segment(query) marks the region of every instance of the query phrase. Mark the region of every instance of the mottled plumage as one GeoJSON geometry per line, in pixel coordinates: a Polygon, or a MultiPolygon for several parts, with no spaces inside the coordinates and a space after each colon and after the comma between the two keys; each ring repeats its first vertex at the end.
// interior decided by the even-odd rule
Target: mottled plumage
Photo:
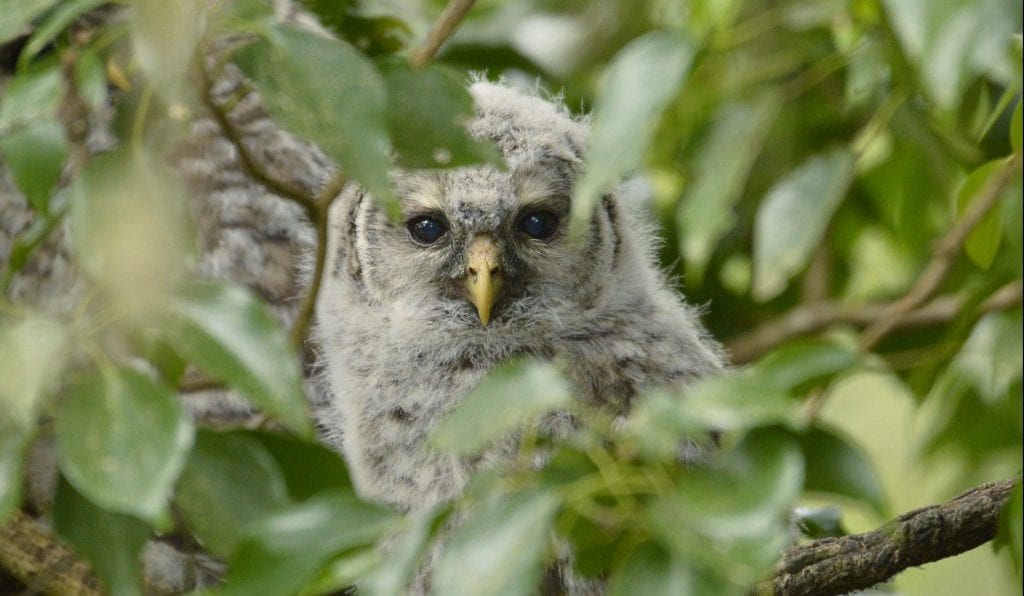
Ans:
{"type": "Polygon", "coordinates": [[[494,141],[504,157],[507,170],[485,165],[442,171],[396,171],[393,177],[407,223],[425,215],[443,224],[447,232],[431,245],[415,241],[408,225],[390,220],[382,207],[357,188],[347,190],[332,211],[329,271],[319,302],[317,335],[333,395],[322,421],[329,438],[341,446],[359,488],[367,497],[407,509],[426,507],[459,495],[474,468],[472,462],[426,448],[423,441],[438,422],[496,365],[518,355],[562,360],[581,400],[625,412],[632,397],[645,388],[667,384],[680,386],[721,369],[723,361],[719,347],[700,327],[695,313],[668,287],[652,256],[653,234],[614,193],[604,197],[582,238],[567,233],[573,182],[581,172],[587,140],[587,122],[571,116],[562,106],[504,85],[480,82],[471,87],[478,113],[468,128],[475,137],[494,141]],[[466,254],[482,242],[495,248],[495,278],[501,281],[488,321],[466,288],[473,266],[466,254]],[[557,217],[557,229],[550,239],[535,240],[524,231],[522,218],[537,212],[557,217]]]}

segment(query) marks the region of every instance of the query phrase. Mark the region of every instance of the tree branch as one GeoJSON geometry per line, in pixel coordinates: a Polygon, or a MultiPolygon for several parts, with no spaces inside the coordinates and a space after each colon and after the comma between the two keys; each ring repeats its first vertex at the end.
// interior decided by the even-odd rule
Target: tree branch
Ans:
{"type": "Polygon", "coordinates": [[[1016,477],[972,488],[943,505],[930,506],[906,513],[873,532],[838,538],[826,538],[792,548],[785,552],[777,565],[774,578],[756,587],[756,593],[792,596],[810,594],[822,596],[846,593],[867,588],[886,581],[906,569],[966,552],[990,540],[995,536],[1000,514],[1020,478],[1016,477]]]}
{"type": "Polygon", "coordinates": [[[41,592],[56,595],[74,594],[88,596],[101,594],[100,585],[86,564],[35,520],[18,510],[0,529],[0,564],[28,588],[27,593],[41,592]]]}
{"type": "MultiPolygon", "coordinates": [[[[733,364],[742,364],[754,361],[768,351],[793,338],[813,334],[835,325],[850,325],[858,327],[865,327],[881,319],[891,306],[886,303],[854,306],[831,302],[820,302],[799,307],[779,318],[765,323],[751,331],[734,338],[727,343],[733,364]]],[[[969,300],[965,295],[948,295],[936,298],[927,304],[911,311],[897,321],[893,329],[913,328],[946,323],[956,318],[969,300]]],[[[978,307],[978,312],[983,313],[1009,309],[1022,304],[1022,286],[1020,280],[1003,285],[978,307]]]]}
{"type": "Polygon", "coordinates": [[[861,336],[861,345],[864,350],[872,349],[899,324],[900,320],[932,296],[947,276],[969,234],[996,205],[1013,177],[1021,168],[1021,155],[1017,153],[987,181],[979,193],[978,198],[971,203],[961,216],[935,246],[932,259],[907,293],[888,307],[882,318],[867,328],[861,336]]]}
{"type": "Polygon", "coordinates": [[[477,0],[450,0],[421,45],[414,50],[410,58],[410,64],[415,68],[420,68],[426,65],[434,56],[443,44],[451,35],[477,0]]]}

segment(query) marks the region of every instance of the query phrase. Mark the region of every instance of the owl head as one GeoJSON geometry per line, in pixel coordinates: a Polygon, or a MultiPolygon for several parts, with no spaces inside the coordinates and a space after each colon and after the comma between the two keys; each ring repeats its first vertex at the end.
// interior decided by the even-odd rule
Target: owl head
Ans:
{"type": "Polygon", "coordinates": [[[446,170],[400,170],[393,173],[394,186],[401,205],[402,219],[396,222],[379,204],[357,191],[343,201],[342,240],[334,258],[357,285],[367,302],[394,307],[398,317],[445,322],[445,328],[492,335],[511,328],[541,330],[546,324],[563,325],[568,314],[582,312],[601,300],[602,287],[616,261],[622,238],[618,207],[613,196],[606,197],[583,235],[568,233],[573,186],[582,169],[587,137],[586,122],[571,115],[563,106],[501,84],[478,82],[469,88],[476,104],[476,117],[467,125],[472,136],[495,143],[504,159],[505,168],[483,165],[446,170]]]}

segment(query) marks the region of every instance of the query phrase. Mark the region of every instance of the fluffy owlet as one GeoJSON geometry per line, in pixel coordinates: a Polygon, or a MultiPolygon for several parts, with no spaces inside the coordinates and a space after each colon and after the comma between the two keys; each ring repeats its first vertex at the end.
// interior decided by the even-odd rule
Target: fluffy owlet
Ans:
{"type": "Polygon", "coordinates": [[[614,192],[604,197],[581,237],[567,231],[574,181],[582,172],[588,125],[561,106],[503,85],[479,82],[471,87],[477,114],[468,127],[474,137],[494,142],[505,159],[505,170],[488,165],[438,171],[398,171],[393,176],[404,219],[398,223],[360,189],[349,189],[334,206],[329,264],[318,307],[318,334],[333,398],[321,422],[343,450],[362,495],[406,510],[427,507],[459,495],[473,470],[473,462],[430,450],[424,442],[437,423],[496,365],[516,356],[561,359],[580,399],[621,413],[640,390],[666,384],[681,386],[723,368],[721,349],[700,326],[696,315],[667,284],[653,257],[654,234],[614,192]]]}

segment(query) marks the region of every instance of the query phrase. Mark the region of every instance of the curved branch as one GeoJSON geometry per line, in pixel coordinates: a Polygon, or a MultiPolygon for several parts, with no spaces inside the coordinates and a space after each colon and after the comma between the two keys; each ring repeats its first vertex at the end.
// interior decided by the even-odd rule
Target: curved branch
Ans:
{"type": "Polygon", "coordinates": [[[898,325],[901,319],[931,297],[946,278],[968,236],[989,212],[996,206],[1015,175],[1020,172],[1022,164],[1021,154],[1017,153],[987,181],[980,191],[977,199],[970,204],[961,216],[935,246],[932,259],[907,293],[888,307],[882,318],[867,328],[861,336],[861,347],[866,350],[872,349],[898,325]]]}
{"type": "Polygon", "coordinates": [[[1000,514],[1020,478],[1016,477],[970,489],[945,504],[927,507],[906,513],[878,529],[867,533],[837,538],[826,538],[789,549],[777,565],[774,578],[757,587],[756,593],[791,596],[808,594],[821,595],[843,594],[856,590],[865,589],[888,580],[906,569],[966,552],[990,540],[995,536],[1000,514]]]}
{"type": "MultiPolygon", "coordinates": [[[[850,325],[858,327],[866,327],[879,320],[891,306],[887,304],[872,304],[854,306],[831,302],[819,302],[801,306],[778,318],[767,322],[747,333],[738,336],[728,341],[727,345],[733,364],[743,364],[755,360],[770,350],[791,339],[816,333],[835,325],[850,325]]],[[[958,295],[948,295],[938,297],[901,317],[895,324],[894,329],[903,329],[942,324],[952,321],[967,303],[967,297],[958,295]]],[[[997,290],[977,308],[978,314],[1003,310],[1020,306],[1022,301],[1022,285],[1019,280],[1007,284],[997,290]]]]}

